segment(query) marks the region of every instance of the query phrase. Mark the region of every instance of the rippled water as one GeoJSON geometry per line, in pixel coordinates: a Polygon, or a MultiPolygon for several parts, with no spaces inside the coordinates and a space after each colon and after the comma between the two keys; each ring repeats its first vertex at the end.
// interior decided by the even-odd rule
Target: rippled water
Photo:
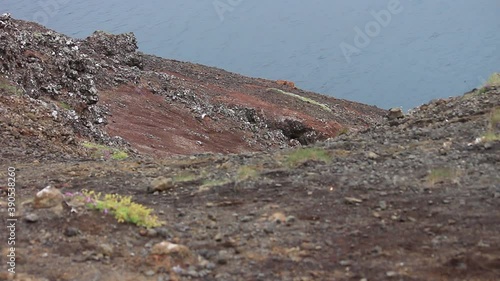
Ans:
{"type": "Polygon", "coordinates": [[[97,29],[117,33],[133,31],[138,38],[140,49],[144,52],[175,59],[201,63],[256,77],[292,80],[301,88],[382,107],[403,106],[406,110],[434,98],[460,94],[480,85],[493,71],[500,71],[500,0],[351,0],[347,1],[335,0],[153,0],[145,2],[125,0],[1,0],[0,12],[10,11],[17,18],[37,21],[67,35],[84,38],[97,29]],[[367,40],[358,39],[356,28],[362,31],[367,40]],[[374,12],[380,15],[379,22],[375,21],[374,12]]]}

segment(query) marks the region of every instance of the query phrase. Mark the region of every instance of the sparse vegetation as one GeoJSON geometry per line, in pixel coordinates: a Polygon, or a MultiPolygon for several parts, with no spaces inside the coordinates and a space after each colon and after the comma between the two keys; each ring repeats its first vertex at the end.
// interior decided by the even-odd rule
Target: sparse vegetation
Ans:
{"type": "Polygon", "coordinates": [[[86,142],[82,144],[86,148],[91,150],[92,152],[92,156],[96,158],[100,158],[106,160],[110,159],[117,160],[122,160],[128,158],[128,154],[125,151],[103,145],[98,144],[89,142],[86,142]]]}
{"type": "Polygon", "coordinates": [[[473,91],[464,95],[463,97],[464,99],[468,99],[474,96],[475,95],[479,95],[487,93],[492,87],[500,87],[500,73],[493,73],[488,79],[480,88],[476,89],[473,91]]]}
{"type": "Polygon", "coordinates": [[[489,78],[486,83],[490,86],[500,86],[500,73],[493,73],[489,78]]]}
{"type": "Polygon", "coordinates": [[[342,127],[339,131],[337,135],[337,136],[344,135],[349,133],[349,128],[347,127],[342,127]]]}
{"type": "Polygon", "coordinates": [[[111,156],[113,160],[123,160],[127,158],[128,158],[128,154],[125,151],[117,150],[111,155],[113,156],[111,156]]]}
{"type": "Polygon", "coordinates": [[[488,132],[483,136],[482,140],[485,142],[487,142],[500,141],[500,134],[496,134],[492,132],[488,132]]]}
{"type": "Polygon", "coordinates": [[[237,181],[239,182],[244,181],[250,179],[256,178],[259,174],[259,172],[256,167],[250,166],[242,166],[238,169],[237,174],[237,181]]]}
{"type": "Polygon", "coordinates": [[[134,224],[138,226],[149,228],[156,227],[163,225],[164,223],[159,220],[157,216],[151,214],[153,210],[140,204],[133,202],[131,196],[123,196],[116,194],[106,194],[96,193],[93,191],[84,190],[80,193],[70,194],[72,196],[76,196],[78,200],[82,200],[88,209],[101,211],[106,214],[109,213],[115,217],[119,223],[125,222],[134,224]]]}
{"type": "Polygon", "coordinates": [[[434,185],[440,183],[457,183],[460,174],[458,170],[453,168],[445,167],[439,167],[441,168],[436,168],[431,170],[427,176],[426,178],[426,182],[431,185],[434,185]]]}
{"type": "Polygon", "coordinates": [[[233,182],[230,178],[224,178],[222,179],[208,179],[204,180],[202,185],[199,187],[202,189],[207,189],[211,187],[220,186],[233,182]]]}
{"type": "Polygon", "coordinates": [[[59,107],[60,107],[67,110],[72,110],[72,107],[68,104],[64,102],[60,101],[58,103],[59,107]]]}
{"type": "Polygon", "coordinates": [[[0,77],[0,92],[3,92],[7,94],[8,95],[18,95],[18,96],[22,95],[23,91],[18,88],[12,85],[11,84],[8,80],[2,77],[0,77]]]}
{"type": "Polygon", "coordinates": [[[499,127],[500,125],[500,107],[497,107],[492,110],[490,114],[489,124],[488,127],[487,132],[483,135],[482,140],[484,142],[488,142],[499,141],[500,139],[500,133],[497,132],[497,127],[499,127]]]}
{"type": "Polygon", "coordinates": [[[184,172],[179,174],[178,174],[173,177],[173,181],[177,183],[188,182],[196,180],[200,177],[194,173],[190,172],[184,172]]]}
{"type": "Polygon", "coordinates": [[[484,85],[483,85],[472,94],[483,94],[487,92],[492,87],[500,86],[500,73],[493,73],[488,79],[485,83],[484,85]]]}
{"type": "Polygon", "coordinates": [[[269,91],[270,91],[294,97],[305,102],[319,106],[323,109],[329,112],[333,112],[332,111],[328,106],[328,105],[320,103],[312,99],[306,97],[300,96],[300,95],[284,91],[279,89],[274,88],[270,88],[266,90],[269,91]]]}
{"type": "Polygon", "coordinates": [[[286,162],[289,166],[294,167],[298,166],[303,163],[311,160],[318,161],[322,161],[327,163],[331,161],[331,157],[326,149],[310,147],[312,148],[301,148],[293,151],[287,155],[286,162]]]}
{"type": "Polygon", "coordinates": [[[497,107],[491,111],[490,124],[490,129],[494,130],[493,129],[500,124],[500,107],[497,107]]]}

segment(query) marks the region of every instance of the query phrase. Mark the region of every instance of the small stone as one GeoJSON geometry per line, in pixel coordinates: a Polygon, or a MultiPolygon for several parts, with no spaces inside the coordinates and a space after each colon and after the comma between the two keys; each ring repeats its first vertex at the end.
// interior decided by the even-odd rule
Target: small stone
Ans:
{"type": "Polygon", "coordinates": [[[371,254],[376,256],[382,254],[383,252],[383,251],[382,247],[378,246],[376,246],[371,250],[371,254]]]}
{"type": "Polygon", "coordinates": [[[184,258],[188,257],[192,255],[191,251],[186,246],[169,242],[168,241],[165,241],[158,243],[153,246],[151,252],[151,254],[156,255],[160,255],[177,256],[183,258],[184,258]]]}
{"type": "Polygon", "coordinates": [[[215,216],[211,214],[208,214],[207,217],[209,219],[212,221],[216,222],[217,220],[215,216]]]}
{"type": "Polygon", "coordinates": [[[375,160],[379,158],[380,156],[377,154],[371,151],[367,153],[367,158],[373,160],[375,160]]]}
{"type": "Polygon", "coordinates": [[[111,245],[104,243],[100,244],[98,247],[99,254],[100,253],[104,256],[106,256],[111,257],[113,253],[113,247],[111,245]]]}
{"type": "Polygon", "coordinates": [[[156,281],[170,281],[171,279],[170,280],[170,275],[166,274],[163,274],[159,275],[156,281]]]}
{"type": "Polygon", "coordinates": [[[477,245],[479,246],[477,247],[486,248],[490,248],[490,244],[488,243],[486,243],[482,240],[480,240],[477,245]]]}
{"type": "Polygon", "coordinates": [[[28,213],[24,218],[25,221],[29,223],[34,223],[38,221],[39,219],[38,215],[34,213],[28,213]]]}
{"type": "Polygon", "coordinates": [[[217,257],[217,262],[219,265],[223,265],[227,264],[229,257],[229,255],[227,251],[225,250],[220,250],[217,257]]]}
{"type": "Polygon", "coordinates": [[[189,269],[186,273],[186,275],[191,277],[195,278],[199,277],[199,275],[197,271],[193,269],[189,269]]]}
{"type": "Polygon", "coordinates": [[[386,115],[389,120],[399,119],[400,118],[404,118],[404,116],[403,112],[401,108],[392,108],[388,110],[387,115],[386,115]]]}
{"type": "Polygon", "coordinates": [[[217,242],[221,242],[223,237],[224,236],[220,233],[217,233],[214,238],[215,241],[217,242]]]}
{"type": "Polygon", "coordinates": [[[147,229],[146,234],[149,237],[156,237],[158,234],[158,232],[154,229],[147,229]]]}
{"type": "Polygon", "coordinates": [[[277,224],[283,223],[286,222],[286,217],[284,213],[280,212],[277,212],[273,214],[268,218],[268,220],[273,222],[277,224]]]}
{"type": "Polygon", "coordinates": [[[351,204],[359,204],[363,202],[363,201],[364,200],[353,197],[346,197],[344,198],[346,202],[346,203],[351,204]]]}
{"type": "Polygon", "coordinates": [[[287,226],[291,225],[292,224],[296,221],[296,217],[294,216],[290,216],[292,215],[288,216],[287,215],[285,222],[287,226]]]}
{"type": "Polygon", "coordinates": [[[381,210],[385,210],[387,209],[387,205],[386,201],[380,201],[379,204],[379,206],[381,210]]]}
{"type": "Polygon", "coordinates": [[[148,270],[144,272],[144,275],[150,277],[155,275],[156,273],[156,272],[152,270],[148,270]]]}
{"type": "Polygon", "coordinates": [[[352,265],[353,262],[350,260],[341,260],[340,263],[341,266],[348,266],[352,265]]]}
{"type": "Polygon", "coordinates": [[[275,224],[273,223],[266,223],[263,230],[266,234],[270,234],[274,233],[275,224]]]}
{"type": "Polygon", "coordinates": [[[386,271],[386,276],[389,277],[393,277],[397,275],[397,273],[393,271],[388,271],[387,273],[386,271]]]}
{"type": "Polygon", "coordinates": [[[77,236],[80,232],[78,228],[72,227],[67,227],[64,232],[65,235],[69,237],[77,236]]]}
{"type": "Polygon", "coordinates": [[[163,238],[168,239],[172,237],[172,236],[170,232],[167,228],[161,227],[163,228],[158,228],[156,229],[158,236],[163,238]]]}
{"type": "Polygon", "coordinates": [[[153,180],[148,188],[149,193],[153,193],[157,191],[159,192],[168,190],[174,188],[175,186],[172,179],[170,178],[166,178],[161,176],[159,177],[158,177],[153,180]]]}
{"type": "Polygon", "coordinates": [[[243,216],[240,220],[240,222],[244,222],[243,223],[251,221],[253,218],[252,216],[243,216]]]}
{"type": "Polygon", "coordinates": [[[487,150],[492,148],[493,147],[493,143],[489,142],[485,142],[483,145],[486,150],[487,148],[487,150]]]}
{"type": "Polygon", "coordinates": [[[58,189],[53,187],[49,185],[40,191],[35,195],[33,207],[37,209],[42,208],[49,208],[62,206],[63,199],[63,195],[58,189]]]}

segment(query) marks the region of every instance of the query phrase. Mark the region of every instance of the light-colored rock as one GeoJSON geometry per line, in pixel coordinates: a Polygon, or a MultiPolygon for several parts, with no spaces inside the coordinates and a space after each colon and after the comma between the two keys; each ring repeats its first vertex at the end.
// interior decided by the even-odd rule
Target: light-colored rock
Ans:
{"type": "Polygon", "coordinates": [[[392,120],[402,118],[404,117],[404,114],[401,108],[392,108],[388,110],[387,114],[387,118],[390,120],[392,120]]]}
{"type": "Polygon", "coordinates": [[[63,195],[58,189],[51,186],[47,186],[36,194],[36,195],[33,202],[33,207],[36,209],[46,208],[50,208],[62,206],[63,199],[63,195]]]}
{"type": "Polygon", "coordinates": [[[367,158],[373,160],[375,160],[379,158],[380,156],[374,152],[371,151],[367,153],[367,158]]]}
{"type": "Polygon", "coordinates": [[[31,223],[37,222],[39,220],[39,216],[35,213],[28,213],[24,218],[25,221],[31,223]]]}
{"type": "Polygon", "coordinates": [[[158,191],[158,192],[165,191],[171,189],[175,187],[173,180],[170,178],[168,178],[161,176],[156,178],[150,183],[152,184],[148,187],[148,191],[152,193],[158,191]]]}
{"type": "Polygon", "coordinates": [[[109,244],[103,243],[98,246],[98,252],[105,256],[111,257],[113,254],[114,249],[112,248],[114,247],[109,244]]]}
{"type": "Polygon", "coordinates": [[[351,204],[359,204],[363,202],[363,201],[364,200],[353,197],[346,197],[344,198],[346,203],[351,204]]]}
{"type": "Polygon", "coordinates": [[[268,220],[277,223],[282,223],[286,222],[286,217],[284,213],[280,212],[276,212],[270,216],[268,220]]]}
{"type": "Polygon", "coordinates": [[[152,247],[151,254],[156,255],[172,256],[176,257],[185,258],[192,256],[192,252],[189,249],[189,248],[183,245],[172,243],[167,241],[163,241],[161,242],[156,244],[152,247]]]}

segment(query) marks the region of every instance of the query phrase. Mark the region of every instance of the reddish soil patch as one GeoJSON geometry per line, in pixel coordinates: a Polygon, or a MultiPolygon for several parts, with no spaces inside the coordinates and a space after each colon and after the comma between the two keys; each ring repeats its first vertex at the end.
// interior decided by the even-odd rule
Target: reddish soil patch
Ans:
{"type": "Polygon", "coordinates": [[[103,92],[101,96],[101,101],[108,104],[112,113],[106,130],[113,136],[120,136],[130,142],[132,146],[141,152],[152,155],[165,156],[176,154],[194,154],[208,151],[226,153],[234,153],[251,150],[242,139],[244,132],[239,132],[239,136],[230,130],[237,124],[232,124],[226,120],[216,123],[209,118],[196,119],[189,109],[178,104],[170,104],[162,97],[145,90],[139,91],[135,86],[122,86],[114,90],[103,92]]]}
{"type": "Polygon", "coordinates": [[[142,86],[150,84],[159,85],[159,81],[141,76],[141,90],[131,85],[105,90],[101,95],[101,103],[108,104],[112,115],[106,128],[107,132],[114,136],[121,136],[141,152],[154,155],[188,154],[193,153],[212,152],[233,153],[245,151],[257,151],[289,145],[287,137],[264,139],[265,135],[274,135],[273,130],[287,130],[286,120],[292,120],[309,132],[313,132],[318,140],[336,136],[342,128],[355,132],[379,121],[386,112],[377,108],[324,96],[289,87],[289,83],[285,84],[274,81],[255,78],[249,78],[215,68],[169,60],[149,58],[146,62],[146,69],[168,74],[174,77],[170,82],[170,87],[175,91],[189,91],[194,96],[213,106],[232,112],[236,110],[251,110],[263,123],[259,125],[248,124],[249,120],[240,113],[226,115],[219,112],[205,115],[193,111],[194,107],[207,106],[191,100],[182,102],[154,94],[142,86]],[[281,87],[286,91],[290,91],[325,104],[332,108],[331,113],[320,107],[290,96],[269,92],[268,88],[281,87]]]}

